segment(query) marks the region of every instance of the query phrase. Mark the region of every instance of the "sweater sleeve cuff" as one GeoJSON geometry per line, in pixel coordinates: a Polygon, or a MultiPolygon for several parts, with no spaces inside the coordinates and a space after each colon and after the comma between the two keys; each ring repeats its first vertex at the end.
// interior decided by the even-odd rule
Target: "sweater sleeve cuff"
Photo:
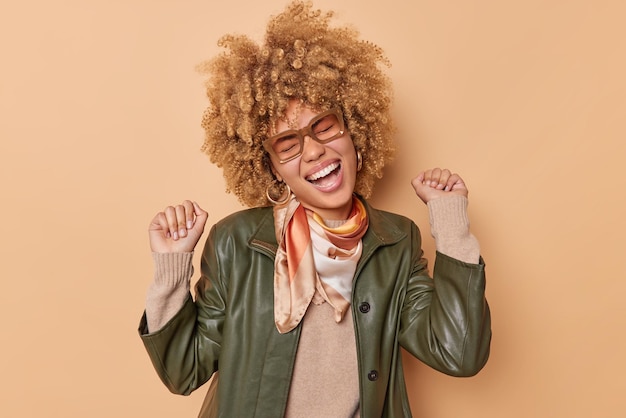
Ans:
{"type": "Polygon", "coordinates": [[[187,253],[153,253],[153,257],[155,269],[154,279],[148,290],[146,297],[146,314],[147,324],[149,332],[153,332],[157,331],[161,328],[180,310],[184,303],[190,292],[190,279],[193,274],[193,267],[192,262],[193,256],[193,252],[187,253]]]}
{"type": "Polygon", "coordinates": [[[467,212],[468,199],[464,196],[452,195],[434,199],[428,202],[429,216],[431,228],[431,233],[435,241],[437,251],[464,262],[476,264],[479,260],[480,254],[480,248],[477,239],[469,232],[469,218],[467,212]]]}
{"type": "Polygon", "coordinates": [[[193,252],[177,253],[159,253],[153,252],[152,255],[155,269],[154,282],[157,285],[172,288],[181,286],[188,282],[193,273],[193,267],[192,263],[193,257],[193,252]]]}

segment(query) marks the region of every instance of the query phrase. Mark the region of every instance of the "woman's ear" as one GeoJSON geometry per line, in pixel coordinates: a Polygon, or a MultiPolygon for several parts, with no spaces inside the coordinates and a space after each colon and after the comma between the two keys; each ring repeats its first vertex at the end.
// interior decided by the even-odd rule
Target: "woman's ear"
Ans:
{"type": "Polygon", "coordinates": [[[283,182],[283,178],[282,177],[278,172],[274,166],[274,165],[270,160],[270,168],[272,173],[279,182],[283,182]]]}

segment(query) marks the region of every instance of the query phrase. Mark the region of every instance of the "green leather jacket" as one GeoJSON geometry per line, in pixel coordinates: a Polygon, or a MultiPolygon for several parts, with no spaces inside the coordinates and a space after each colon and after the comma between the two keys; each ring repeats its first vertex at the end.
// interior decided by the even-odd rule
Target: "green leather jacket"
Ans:
{"type": "MultiPolygon", "coordinates": [[[[156,370],[167,387],[174,393],[188,394],[202,385],[219,369],[219,382],[216,395],[210,388],[208,397],[216,396],[219,417],[282,417],[285,410],[301,326],[286,334],[279,334],[274,324],[273,307],[273,261],[277,246],[271,208],[254,208],[234,214],[213,225],[203,253],[201,265],[202,274],[196,286],[196,301],[189,297],[180,311],[159,331],[148,334],[144,314],[139,332],[156,370]]],[[[422,257],[421,240],[417,226],[405,217],[373,209],[366,203],[369,216],[369,228],[363,239],[363,251],[355,275],[352,297],[352,313],[356,336],[360,389],[360,413],[362,418],[411,416],[404,380],[400,346],[431,367],[453,376],[470,376],[476,374],[487,362],[491,337],[489,309],[484,296],[485,283],[484,264],[468,264],[437,253],[433,281],[428,275],[426,260],[422,257]]]]}

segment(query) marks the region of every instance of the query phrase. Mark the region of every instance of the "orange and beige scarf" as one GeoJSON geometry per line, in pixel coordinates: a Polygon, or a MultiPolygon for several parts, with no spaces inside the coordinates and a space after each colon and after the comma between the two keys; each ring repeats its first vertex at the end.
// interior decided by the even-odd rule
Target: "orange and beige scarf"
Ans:
{"type": "Polygon", "coordinates": [[[279,333],[289,332],[297,326],[304,316],[309,305],[312,301],[317,304],[328,302],[334,309],[335,322],[340,322],[350,306],[352,281],[362,249],[361,240],[368,227],[367,211],[359,198],[353,197],[352,211],[347,221],[338,227],[329,227],[319,215],[304,208],[293,196],[288,202],[274,207],[275,230],[279,245],[275,261],[274,284],[274,302],[275,322],[279,333]]]}

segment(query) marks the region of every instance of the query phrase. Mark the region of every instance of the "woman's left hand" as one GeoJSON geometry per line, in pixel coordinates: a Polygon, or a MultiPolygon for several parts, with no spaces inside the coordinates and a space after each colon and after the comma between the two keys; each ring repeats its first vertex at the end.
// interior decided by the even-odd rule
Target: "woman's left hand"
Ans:
{"type": "Polygon", "coordinates": [[[447,169],[433,168],[420,173],[411,182],[414,189],[418,197],[425,203],[440,197],[450,195],[455,195],[468,196],[468,190],[463,180],[458,174],[454,173],[447,169]]]}

